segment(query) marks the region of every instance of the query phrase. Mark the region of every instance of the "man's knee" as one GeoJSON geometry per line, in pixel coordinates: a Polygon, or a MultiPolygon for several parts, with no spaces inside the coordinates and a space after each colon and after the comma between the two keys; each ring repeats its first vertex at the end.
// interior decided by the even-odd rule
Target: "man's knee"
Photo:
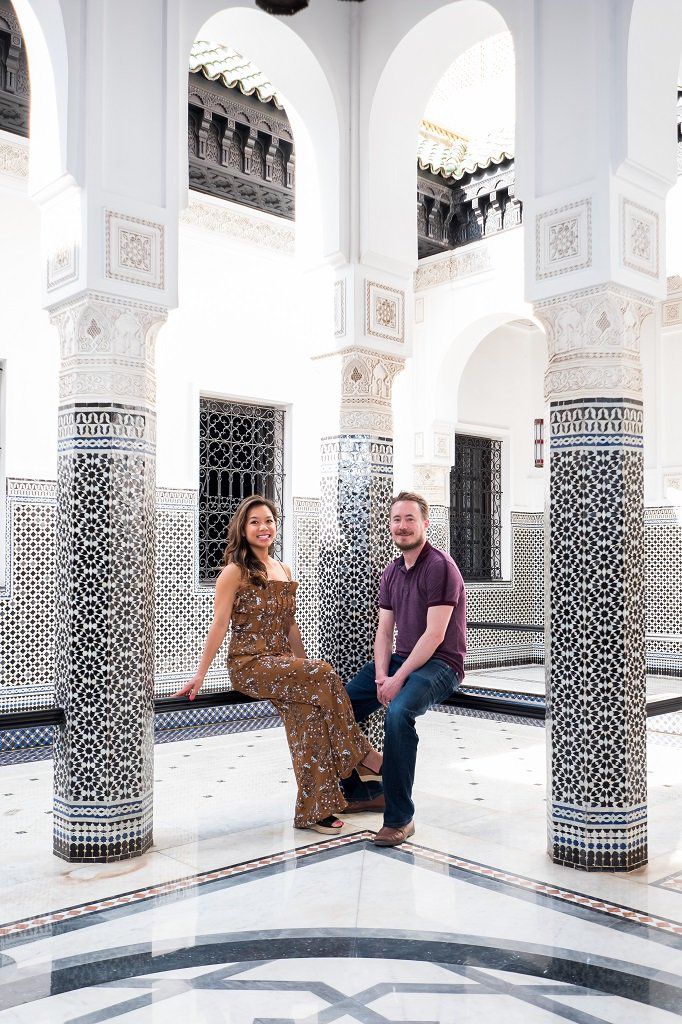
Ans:
{"type": "Polygon", "coordinates": [[[395,699],[389,705],[387,709],[384,724],[385,731],[388,732],[406,727],[414,726],[416,715],[415,711],[408,702],[395,699]]]}
{"type": "Polygon", "coordinates": [[[356,700],[363,700],[375,693],[375,672],[374,663],[371,662],[364,665],[360,671],[347,683],[346,689],[351,701],[356,700]]]}

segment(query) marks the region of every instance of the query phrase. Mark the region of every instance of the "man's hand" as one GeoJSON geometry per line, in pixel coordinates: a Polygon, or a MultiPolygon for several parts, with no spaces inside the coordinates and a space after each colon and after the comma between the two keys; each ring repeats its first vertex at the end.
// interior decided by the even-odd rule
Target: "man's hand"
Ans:
{"type": "Polygon", "coordinates": [[[385,684],[389,678],[385,673],[380,674],[375,672],[375,678],[377,697],[381,703],[381,689],[385,684]]]}
{"type": "Polygon", "coordinates": [[[377,695],[380,702],[387,707],[400,691],[404,684],[404,680],[399,674],[393,676],[389,676],[382,680],[381,684],[377,683],[377,695]]]}

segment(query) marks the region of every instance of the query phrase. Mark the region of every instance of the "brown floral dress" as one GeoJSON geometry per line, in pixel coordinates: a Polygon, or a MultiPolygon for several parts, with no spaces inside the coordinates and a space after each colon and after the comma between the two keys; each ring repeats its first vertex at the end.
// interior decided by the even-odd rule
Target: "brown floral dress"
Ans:
{"type": "Polygon", "coordinates": [[[318,659],[297,658],[293,655],[288,642],[288,632],[294,619],[296,581],[269,580],[264,588],[245,582],[237,591],[233,607],[227,664],[233,688],[252,697],[269,699],[283,719],[298,787],[294,826],[306,827],[341,809],[345,802],[338,779],[348,777],[370,750],[370,743],[356,724],[350,702],[341,680],[328,663],[318,659]]]}

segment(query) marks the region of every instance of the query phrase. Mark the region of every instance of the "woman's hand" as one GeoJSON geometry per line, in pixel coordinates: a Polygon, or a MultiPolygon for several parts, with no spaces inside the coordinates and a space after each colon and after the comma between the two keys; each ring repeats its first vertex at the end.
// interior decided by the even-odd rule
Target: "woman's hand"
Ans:
{"type": "Polygon", "coordinates": [[[204,681],[204,677],[200,675],[195,675],[183,688],[171,695],[171,697],[180,697],[188,695],[190,700],[193,700],[197,696],[204,681]]]}

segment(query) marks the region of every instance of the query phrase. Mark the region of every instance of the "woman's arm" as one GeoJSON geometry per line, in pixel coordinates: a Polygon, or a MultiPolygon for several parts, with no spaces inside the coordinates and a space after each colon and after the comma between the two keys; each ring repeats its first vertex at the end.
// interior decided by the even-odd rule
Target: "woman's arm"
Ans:
{"type": "Polygon", "coordinates": [[[213,620],[207,635],[202,655],[195,675],[183,688],[171,696],[177,697],[188,694],[192,701],[199,691],[215,655],[224,641],[230,621],[234,601],[241,578],[241,571],[238,566],[231,564],[223,569],[216,582],[213,620]]]}
{"type": "Polygon", "coordinates": [[[307,657],[298,626],[294,619],[288,631],[288,642],[294,656],[298,658],[305,658],[307,657]]]}

